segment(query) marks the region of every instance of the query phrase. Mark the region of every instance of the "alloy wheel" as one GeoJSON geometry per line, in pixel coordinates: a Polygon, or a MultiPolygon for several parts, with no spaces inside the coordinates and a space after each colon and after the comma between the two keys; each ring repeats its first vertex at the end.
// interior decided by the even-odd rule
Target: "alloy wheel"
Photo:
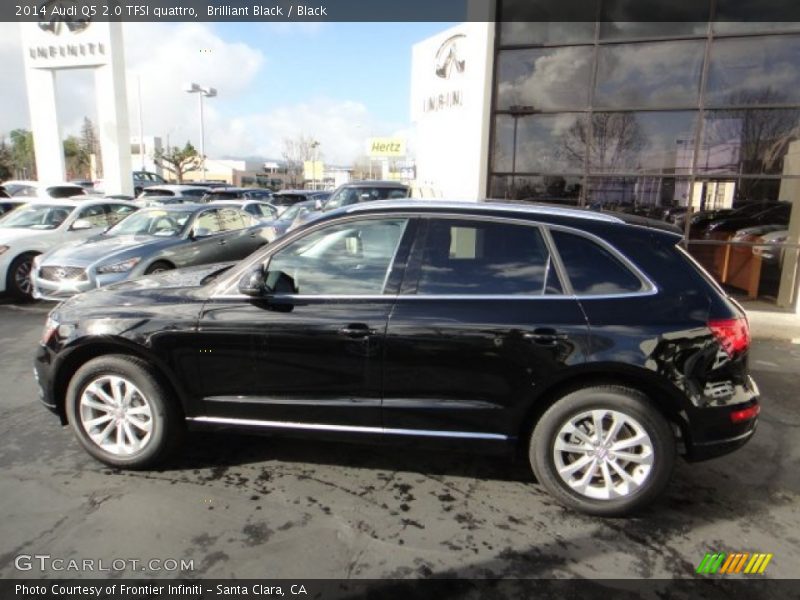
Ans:
{"type": "Polygon", "coordinates": [[[31,276],[32,266],[32,260],[25,260],[20,263],[14,273],[14,281],[19,291],[28,296],[30,296],[32,292],[31,276]]]}
{"type": "Polygon", "coordinates": [[[561,426],[555,438],[553,455],[556,471],[563,482],[571,489],[587,498],[605,500],[629,496],[644,485],[653,470],[654,445],[646,430],[636,419],[620,411],[605,409],[592,409],[573,416],[561,426]]]}
{"type": "Polygon", "coordinates": [[[115,375],[103,375],[94,379],[84,388],[79,401],[81,425],[90,439],[102,450],[116,456],[130,456],[144,449],[151,438],[153,427],[153,411],[150,403],[143,393],[128,379],[115,375]]]}

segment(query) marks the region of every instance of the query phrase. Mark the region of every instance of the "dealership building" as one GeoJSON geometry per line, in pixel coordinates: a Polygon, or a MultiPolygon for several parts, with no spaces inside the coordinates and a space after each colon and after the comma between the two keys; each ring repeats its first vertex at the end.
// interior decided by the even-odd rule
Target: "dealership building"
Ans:
{"type": "MultiPolygon", "coordinates": [[[[515,12],[527,3],[500,0],[494,8],[497,21],[466,22],[416,44],[412,54],[411,115],[416,127],[418,179],[441,189],[446,197],[473,199],[489,197],[607,208],[691,206],[693,210],[734,207],[750,201],[800,201],[800,23],[726,21],[722,20],[654,22],[601,20],[594,22],[525,22],[515,12]]],[[[786,252],[777,303],[792,305],[796,294],[796,252],[786,252]]],[[[800,210],[793,210],[789,241],[797,242],[800,231],[800,210]]]]}

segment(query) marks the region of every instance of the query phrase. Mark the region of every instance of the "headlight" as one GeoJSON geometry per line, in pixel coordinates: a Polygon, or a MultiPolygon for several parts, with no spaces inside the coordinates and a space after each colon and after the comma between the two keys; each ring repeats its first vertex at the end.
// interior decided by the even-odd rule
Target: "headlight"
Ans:
{"type": "Polygon", "coordinates": [[[42,334],[41,341],[43,345],[47,344],[59,327],[58,318],[53,312],[47,318],[42,334]]]}
{"type": "Polygon", "coordinates": [[[99,266],[96,270],[98,274],[119,273],[127,272],[133,269],[142,258],[136,257],[121,262],[99,266]]]}
{"type": "Polygon", "coordinates": [[[9,246],[4,245],[0,245],[0,255],[1,255],[6,252],[9,248],[9,246]]]}

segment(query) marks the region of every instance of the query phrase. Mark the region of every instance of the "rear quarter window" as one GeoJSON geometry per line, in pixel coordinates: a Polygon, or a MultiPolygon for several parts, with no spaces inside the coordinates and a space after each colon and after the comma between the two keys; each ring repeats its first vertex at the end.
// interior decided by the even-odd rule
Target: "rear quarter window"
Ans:
{"type": "Polygon", "coordinates": [[[635,293],[643,290],[643,284],[639,277],[634,273],[613,254],[601,245],[586,237],[552,229],[551,234],[575,293],[579,295],[601,295],[635,293]]]}

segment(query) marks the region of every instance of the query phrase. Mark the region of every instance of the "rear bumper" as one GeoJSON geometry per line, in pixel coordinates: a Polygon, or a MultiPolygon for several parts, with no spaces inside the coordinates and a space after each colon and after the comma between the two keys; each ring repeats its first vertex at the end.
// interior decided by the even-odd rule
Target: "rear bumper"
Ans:
{"type": "Polygon", "coordinates": [[[753,397],[750,401],[740,404],[726,406],[697,409],[691,417],[686,445],[686,459],[691,462],[706,460],[718,457],[732,452],[744,446],[753,436],[757,428],[758,420],[757,416],[741,422],[733,422],[731,418],[732,413],[746,409],[759,406],[758,397],[753,397]]]}

